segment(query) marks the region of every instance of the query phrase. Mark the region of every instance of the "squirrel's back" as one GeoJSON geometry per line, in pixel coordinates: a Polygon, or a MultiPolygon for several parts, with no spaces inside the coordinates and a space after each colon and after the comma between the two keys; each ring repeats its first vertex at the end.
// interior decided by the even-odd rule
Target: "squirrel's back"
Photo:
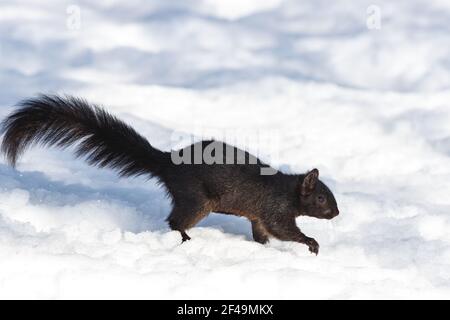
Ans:
{"type": "Polygon", "coordinates": [[[231,186],[241,182],[251,182],[253,177],[259,177],[261,168],[268,167],[255,157],[247,152],[218,141],[201,141],[177,151],[163,152],[155,148],[131,127],[103,109],[82,99],[69,96],[41,95],[35,98],[24,100],[18,104],[18,109],[14,110],[2,123],[3,138],[1,148],[9,163],[14,166],[22,153],[29,147],[36,144],[66,148],[74,145],[76,157],[84,157],[89,164],[100,167],[107,167],[117,171],[122,176],[131,176],[146,175],[159,178],[166,186],[170,193],[179,193],[205,186],[213,192],[224,191],[225,186],[231,186]]]}

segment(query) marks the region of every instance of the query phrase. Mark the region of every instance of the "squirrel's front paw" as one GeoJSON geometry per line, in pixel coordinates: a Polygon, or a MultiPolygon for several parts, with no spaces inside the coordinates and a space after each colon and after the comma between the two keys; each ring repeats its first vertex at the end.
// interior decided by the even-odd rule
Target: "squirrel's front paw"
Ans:
{"type": "Polygon", "coordinates": [[[319,245],[315,239],[311,238],[307,238],[305,242],[305,243],[309,248],[309,250],[310,252],[315,254],[318,255],[319,249],[319,245]]]}

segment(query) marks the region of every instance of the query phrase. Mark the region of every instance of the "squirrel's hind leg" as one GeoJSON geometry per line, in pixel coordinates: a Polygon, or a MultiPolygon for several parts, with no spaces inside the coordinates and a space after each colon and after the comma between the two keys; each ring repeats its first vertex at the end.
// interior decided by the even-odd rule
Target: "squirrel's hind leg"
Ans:
{"type": "Polygon", "coordinates": [[[267,243],[269,239],[269,235],[268,233],[261,222],[258,220],[251,220],[252,229],[253,239],[257,242],[263,244],[267,243]]]}
{"type": "Polygon", "coordinates": [[[182,242],[189,241],[187,240],[191,240],[190,236],[188,235],[187,234],[185,231],[179,231],[182,237],[182,242]]]}
{"type": "Polygon", "coordinates": [[[173,208],[171,213],[167,219],[169,225],[172,230],[179,231],[182,237],[182,242],[192,239],[187,235],[186,230],[193,227],[205,217],[207,216],[210,211],[207,206],[203,206],[184,204],[186,205],[177,205],[173,208]]]}

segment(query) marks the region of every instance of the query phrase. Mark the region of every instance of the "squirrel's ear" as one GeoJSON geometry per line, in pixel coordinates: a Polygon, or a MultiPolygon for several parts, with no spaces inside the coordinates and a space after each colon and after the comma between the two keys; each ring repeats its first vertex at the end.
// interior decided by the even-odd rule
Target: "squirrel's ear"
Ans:
{"type": "Polygon", "coordinates": [[[309,172],[306,175],[301,183],[301,185],[300,189],[301,195],[306,195],[311,194],[314,190],[317,184],[319,175],[319,171],[318,169],[314,169],[309,172]]]}

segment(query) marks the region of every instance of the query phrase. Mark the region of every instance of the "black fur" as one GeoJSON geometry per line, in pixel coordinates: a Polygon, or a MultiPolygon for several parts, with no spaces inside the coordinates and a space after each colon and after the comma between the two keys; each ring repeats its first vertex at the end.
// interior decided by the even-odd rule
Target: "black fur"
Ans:
{"type": "Polygon", "coordinates": [[[15,111],[4,120],[2,124],[3,138],[2,149],[9,163],[14,167],[19,156],[30,144],[40,144],[48,146],[56,146],[62,148],[77,144],[76,153],[78,157],[86,156],[87,163],[101,167],[107,167],[117,170],[121,176],[135,176],[144,174],[157,175],[162,165],[168,160],[169,156],[153,148],[146,139],[141,136],[132,128],[97,106],[92,106],[82,99],[71,97],[64,98],[57,96],[42,95],[37,98],[25,100],[19,103],[20,108],[15,111]]]}
{"type": "Polygon", "coordinates": [[[214,149],[211,153],[217,161],[213,163],[202,161],[198,164],[174,163],[169,152],[163,152],[152,147],[147,140],[140,135],[132,128],[100,108],[79,98],[42,95],[36,98],[22,101],[17,109],[2,122],[3,139],[1,148],[9,163],[14,166],[19,156],[32,144],[39,144],[64,148],[75,144],[77,157],[85,157],[89,164],[114,169],[122,176],[132,176],[145,175],[158,178],[166,187],[173,201],[173,209],[167,220],[171,228],[180,232],[184,241],[190,239],[185,231],[194,226],[211,212],[237,215],[246,217],[251,221],[254,240],[263,243],[267,242],[270,235],[285,241],[295,241],[306,244],[313,253],[318,253],[319,245],[315,240],[304,235],[296,225],[295,218],[302,215],[325,219],[331,219],[339,214],[335,199],[331,191],[318,178],[319,172],[316,168],[305,175],[288,175],[278,172],[273,175],[261,175],[261,169],[269,167],[248,153],[222,143],[213,141],[203,141],[178,151],[179,156],[190,152],[211,150],[212,143],[223,148],[214,149]],[[229,164],[226,155],[227,147],[233,151],[233,164],[229,164]],[[245,160],[244,164],[239,164],[238,159],[245,160]]]}

